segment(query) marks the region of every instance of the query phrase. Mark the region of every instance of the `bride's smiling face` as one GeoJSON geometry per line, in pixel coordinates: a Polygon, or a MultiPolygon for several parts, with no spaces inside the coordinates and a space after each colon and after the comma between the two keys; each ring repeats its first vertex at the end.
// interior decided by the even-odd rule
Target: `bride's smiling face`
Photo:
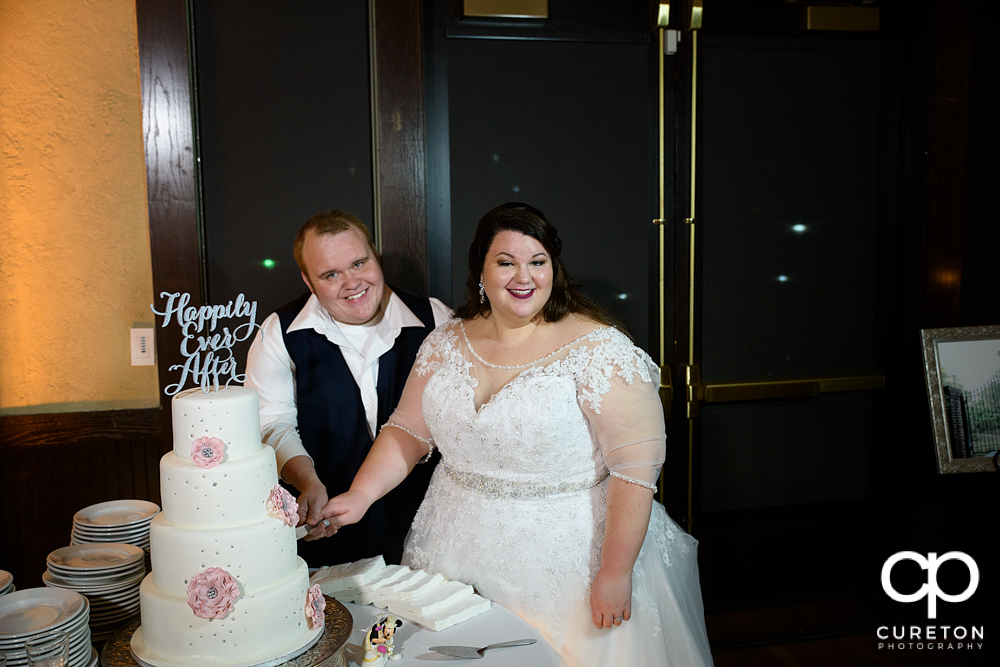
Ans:
{"type": "Polygon", "coordinates": [[[532,237],[514,231],[504,230],[495,236],[486,255],[482,276],[483,285],[493,313],[501,317],[516,320],[531,320],[541,311],[551,294],[553,274],[551,257],[539,241],[532,237]]]}

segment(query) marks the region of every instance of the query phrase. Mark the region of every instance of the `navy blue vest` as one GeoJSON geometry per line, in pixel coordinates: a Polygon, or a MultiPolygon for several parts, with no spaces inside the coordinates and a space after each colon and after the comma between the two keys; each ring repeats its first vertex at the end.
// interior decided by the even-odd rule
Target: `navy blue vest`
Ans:
{"type": "MultiPolygon", "coordinates": [[[[360,391],[338,347],[313,329],[285,332],[310,297],[308,293],[278,310],[285,346],[295,366],[295,381],[299,433],[305,448],[314,461],[316,470],[330,497],[347,491],[373,443],[369,433],[360,391]]],[[[341,528],[335,536],[309,542],[299,540],[299,553],[313,568],[383,555],[387,563],[400,563],[406,535],[427,488],[438,457],[437,452],[430,462],[418,465],[402,483],[373,505],[358,524],[341,528]]],[[[403,302],[423,323],[424,327],[403,327],[391,350],[380,356],[377,383],[378,406],[377,429],[381,428],[395,409],[421,343],[435,326],[429,300],[393,289],[403,302]]]]}

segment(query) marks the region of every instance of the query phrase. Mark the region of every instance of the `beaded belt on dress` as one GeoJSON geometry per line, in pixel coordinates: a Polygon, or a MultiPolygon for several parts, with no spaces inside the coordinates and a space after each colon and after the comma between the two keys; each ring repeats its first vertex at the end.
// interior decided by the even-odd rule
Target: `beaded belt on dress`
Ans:
{"type": "Polygon", "coordinates": [[[452,480],[461,487],[495,498],[539,498],[558,494],[582,491],[589,489],[603,482],[609,475],[609,471],[605,470],[598,475],[588,480],[572,482],[565,482],[554,485],[544,485],[503,480],[476,473],[456,471],[441,461],[441,465],[452,480]]]}

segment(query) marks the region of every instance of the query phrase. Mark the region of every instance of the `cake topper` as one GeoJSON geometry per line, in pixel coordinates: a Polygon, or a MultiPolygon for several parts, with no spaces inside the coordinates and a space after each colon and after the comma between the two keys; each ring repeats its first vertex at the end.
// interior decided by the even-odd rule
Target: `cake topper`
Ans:
{"type": "Polygon", "coordinates": [[[392,615],[385,613],[380,613],[375,617],[373,625],[366,630],[363,645],[364,651],[362,665],[366,667],[382,667],[388,660],[397,661],[403,656],[394,652],[394,636],[396,629],[402,625],[401,621],[392,615]]]}
{"type": "Polygon", "coordinates": [[[163,317],[162,328],[166,328],[173,318],[180,327],[183,336],[180,346],[181,353],[185,358],[185,364],[171,365],[168,370],[181,370],[181,376],[178,382],[167,386],[164,391],[170,397],[183,388],[189,376],[206,393],[213,387],[218,392],[222,377],[227,385],[231,382],[243,383],[246,376],[237,373],[237,364],[232,349],[236,343],[247,340],[259,326],[256,322],[257,301],[247,301],[242,293],[226,305],[188,306],[191,298],[190,293],[177,293],[161,292],[160,296],[167,299],[162,311],[150,306],[154,313],[163,317]],[[217,331],[220,319],[245,318],[249,320],[231,329],[222,326],[221,333],[217,331]]]}

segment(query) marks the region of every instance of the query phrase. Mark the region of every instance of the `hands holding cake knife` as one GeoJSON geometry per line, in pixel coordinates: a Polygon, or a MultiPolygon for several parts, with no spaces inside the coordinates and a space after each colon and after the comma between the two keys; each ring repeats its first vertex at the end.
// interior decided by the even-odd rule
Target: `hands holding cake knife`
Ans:
{"type": "Polygon", "coordinates": [[[299,490],[301,494],[297,497],[299,520],[298,526],[308,527],[308,533],[303,539],[310,541],[328,537],[338,532],[335,522],[326,520],[323,515],[323,511],[329,500],[326,487],[320,480],[311,459],[307,456],[297,456],[288,460],[281,469],[281,476],[299,490]]]}

